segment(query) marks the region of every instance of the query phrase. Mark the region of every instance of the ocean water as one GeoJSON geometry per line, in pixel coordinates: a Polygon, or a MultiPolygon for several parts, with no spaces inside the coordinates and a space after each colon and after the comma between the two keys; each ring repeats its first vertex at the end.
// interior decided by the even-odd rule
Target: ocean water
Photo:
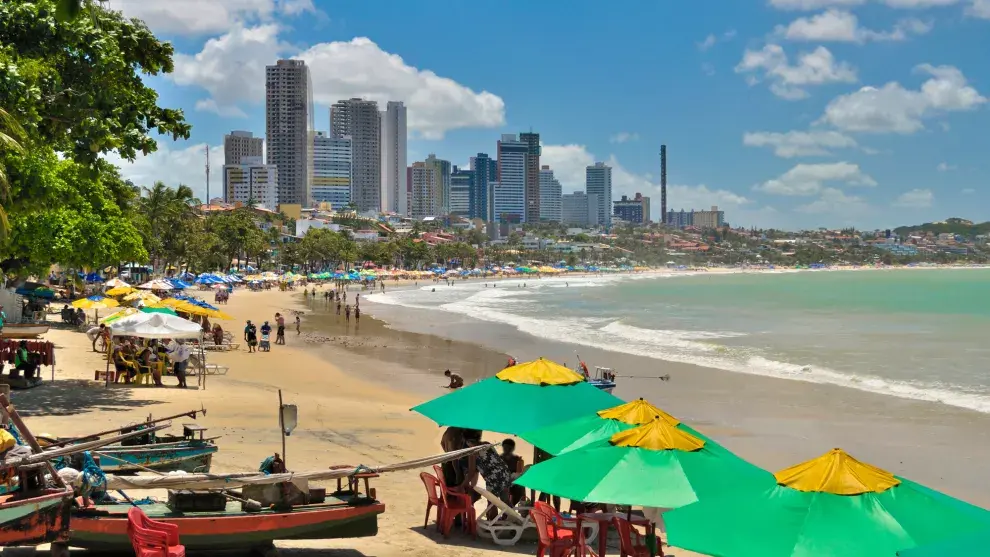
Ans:
{"type": "MultiPolygon", "coordinates": [[[[934,401],[990,413],[990,269],[909,269],[905,270],[735,273],[695,273],[505,280],[494,285],[477,279],[448,287],[443,283],[370,295],[369,302],[455,313],[481,320],[499,322],[536,337],[584,346],[744,373],[829,384],[907,398],[934,401]]],[[[635,376],[635,370],[618,370],[635,376]]]]}

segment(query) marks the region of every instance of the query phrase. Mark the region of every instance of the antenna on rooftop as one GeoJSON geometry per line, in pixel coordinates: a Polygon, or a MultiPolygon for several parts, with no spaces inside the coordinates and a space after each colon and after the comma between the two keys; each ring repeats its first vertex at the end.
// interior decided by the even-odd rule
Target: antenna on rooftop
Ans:
{"type": "Polygon", "coordinates": [[[207,208],[209,208],[210,202],[210,175],[209,152],[209,146],[208,143],[205,147],[206,155],[206,164],[205,168],[206,174],[206,202],[207,208]]]}

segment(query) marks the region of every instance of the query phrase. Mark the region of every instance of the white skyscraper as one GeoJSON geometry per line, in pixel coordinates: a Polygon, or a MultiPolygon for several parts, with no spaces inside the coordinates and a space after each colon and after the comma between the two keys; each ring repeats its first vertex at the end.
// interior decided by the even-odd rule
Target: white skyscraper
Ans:
{"type": "Polygon", "coordinates": [[[265,165],[261,157],[246,157],[241,157],[241,164],[227,164],[223,166],[224,182],[224,198],[226,202],[247,205],[251,204],[273,210],[277,208],[278,171],[276,165],[265,165]]]}
{"type": "Polygon", "coordinates": [[[277,166],[279,177],[278,203],[292,203],[305,204],[308,200],[312,175],[311,152],[311,132],[313,128],[313,112],[312,85],[308,68],[302,60],[278,60],[276,65],[266,67],[266,114],[267,162],[277,166]]]}
{"type": "Polygon", "coordinates": [[[380,112],[381,154],[381,211],[386,212],[393,212],[403,215],[409,215],[409,203],[407,197],[407,139],[406,108],[402,102],[389,101],[385,111],[380,112]]]}
{"type": "Polygon", "coordinates": [[[561,222],[562,215],[561,210],[562,188],[560,183],[554,176],[553,170],[547,165],[543,165],[540,172],[540,221],[561,222]]]}
{"type": "Polygon", "coordinates": [[[586,193],[590,196],[595,195],[597,204],[597,223],[592,223],[606,226],[610,226],[611,221],[613,201],[612,196],[612,168],[603,162],[596,162],[595,164],[586,168],[586,193]]]}
{"type": "Polygon", "coordinates": [[[325,202],[330,203],[333,209],[340,209],[346,207],[350,202],[352,145],[350,136],[338,137],[329,137],[322,132],[317,132],[314,138],[313,153],[313,162],[314,166],[313,183],[311,190],[311,200],[316,203],[325,202]]]}
{"type": "Polygon", "coordinates": [[[498,150],[497,169],[497,184],[492,185],[494,201],[493,217],[495,222],[509,222],[520,223],[525,222],[525,216],[526,202],[525,198],[526,184],[526,168],[529,145],[518,140],[516,134],[503,134],[497,146],[498,150]]]}

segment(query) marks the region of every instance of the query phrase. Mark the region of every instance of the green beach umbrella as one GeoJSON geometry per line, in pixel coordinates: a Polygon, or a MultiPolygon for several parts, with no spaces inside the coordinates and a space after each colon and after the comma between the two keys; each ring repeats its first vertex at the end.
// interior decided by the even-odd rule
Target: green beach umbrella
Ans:
{"type": "Polygon", "coordinates": [[[440,425],[482,430],[514,435],[619,404],[621,400],[587,383],[582,375],[554,362],[542,359],[509,367],[492,377],[467,386],[417,406],[412,409],[440,425]]]}
{"type": "Polygon", "coordinates": [[[717,557],[894,557],[898,551],[988,529],[989,512],[856,460],[840,449],[835,449],[822,456],[774,474],[775,482],[763,489],[736,490],[663,514],[669,543],[677,547],[717,557]]]}
{"type": "Polygon", "coordinates": [[[614,434],[606,444],[594,445],[561,454],[551,459],[530,467],[515,483],[536,490],[578,501],[665,508],[676,508],[733,488],[771,484],[773,479],[769,473],[724,450],[713,450],[705,440],[675,427],[662,417],[658,416],[649,423],[614,434]]]}
{"type": "Polygon", "coordinates": [[[926,545],[898,552],[898,557],[938,557],[955,556],[978,557],[990,557],[990,529],[976,534],[967,535],[941,542],[926,545]]]}
{"type": "Polygon", "coordinates": [[[162,313],[172,315],[177,315],[177,313],[172,309],[168,307],[147,307],[147,306],[140,309],[141,312],[146,313],[162,313]]]}
{"type": "Polygon", "coordinates": [[[557,455],[593,445],[604,445],[615,434],[651,422],[658,416],[677,428],[711,443],[712,441],[659,408],[641,398],[640,399],[533,430],[519,434],[521,438],[535,446],[553,455],[557,455]]]}

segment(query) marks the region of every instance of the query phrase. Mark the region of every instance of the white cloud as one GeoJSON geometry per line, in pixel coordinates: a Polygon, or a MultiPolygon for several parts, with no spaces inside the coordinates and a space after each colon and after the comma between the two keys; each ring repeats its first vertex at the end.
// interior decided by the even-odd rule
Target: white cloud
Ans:
{"type": "Polygon", "coordinates": [[[743,137],[743,144],[752,147],[772,147],[776,156],[784,158],[789,158],[803,156],[826,156],[831,154],[831,149],[839,149],[854,148],[858,146],[855,139],[836,131],[791,131],[784,133],[783,132],[746,132],[743,137]]]}
{"type": "Polygon", "coordinates": [[[201,99],[196,102],[194,106],[195,110],[199,111],[210,112],[217,114],[222,117],[235,118],[246,118],[247,114],[243,110],[236,106],[227,106],[219,107],[214,99],[201,99]]]}
{"type": "Polygon", "coordinates": [[[876,181],[871,177],[863,172],[857,164],[844,162],[821,164],[798,164],[779,177],[754,186],[754,190],[772,194],[791,196],[808,196],[817,194],[823,191],[826,183],[842,183],[847,185],[872,187],[877,185],[876,181]]]}
{"type": "Polygon", "coordinates": [[[923,119],[942,112],[971,110],[986,102],[986,98],[980,95],[978,91],[969,85],[961,71],[951,66],[933,66],[929,64],[921,64],[915,70],[933,76],[924,82],[919,90],[908,90],[896,82],[890,82],[880,88],[865,87],[853,93],[837,97],[829,103],[819,122],[827,123],[846,131],[883,133],[888,132],[909,134],[924,128],[923,119]]]}
{"type": "Polygon", "coordinates": [[[639,137],[638,133],[632,132],[618,132],[609,138],[610,143],[624,143],[632,141],[637,141],[639,137]]]}
{"type": "MultiPolygon", "coordinates": [[[[542,145],[541,163],[549,165],[554,171],[555,176],[562,183],[564,194],[577,190],[583,190],[585,186],[586,167],[603,160],[612,167],[613,197],[617,199],[622,195],[632,195],[639,192],[657,199],[653,204],[655,216],[659,216],[659,183],[652,175],[635,173],[628,170],[621,165],[614,155],[606,159],[597,158],[582,145],[572,144],[568,145],[542,145]]],[[[744,196],[728,190],[711,188],[706,185],[692,185],[668,184],[668,199],[670,207],[697,208],[706,208],[712,205],[733,209],[748,206],[753,202],[744,196]]]]}
{"type": "Polygon", "coordinates": [[[795,100],[807,97],[806,86],[840,82],[856,82],[856,69],[844,62],[836,62],[832,54],[827,48],[820,46],[813,51],[799,54],[795,64],[791,65],[783,48],[775,44],[769,44],[759,51],[745,50],[742,61],[734,68],[737,73],[748,74],[751,83],[759,81],[758,74],[762,72],[764,78],[772,82],[770,88],[775,95],[790,100],[795,100]]]}
{"type": "Polygon", "coordinates": [[[296,16],[306,13],[317,13],[312,0],[171,0],[164,1],[143,0],[109,0],[107,6],[112,9],[121,11],[127,16],[144,20],[150,28],[159,33],[187,35],[201,35],[228,31],[236,25],[270,21],[277,16],[296,16]]]}
{"type": "Polygon", "coordinates": [[[948,163],[944,162],[940,162],[937,166],[937,170],[941,172],[946,172],[954,170],[956,170],[957,167],[954,165],[949,165],[948,163]]]}
{"type": "MultiPolygon", "coordinates": [[[[166,139],[158,139],[158,151],[146,156],[140,156],[132,163],[122,159],[114,153],[108,154],[105,159],[119,167],[121,176],[139,186],[151,187],[155,182],[160,181],[171,187],[183,184],[192,188],[196,196],[205,202],[206,192],[205,178],[206,150],[207,143],[191,144],[185,141],[176,142],[166,139]]],[[[222,145],[210,146],[210,197],[223,197],[223,175],[224,153],[222,145]]]]}
{"type": "Polygon", "coordinates": [[[851,196],[836,188],[824,188],[818,200],[797,207],[796,211],[803,213],[822,214],[831,214],[840,215],[847,217],[854,215],[861,214],[869,208],[866,203],[861,197],[855,196],[851,196]]]}
{"type": "Polygon", "coordinates": [[[800,41],[829,42],[827,41],[862,43],[869,41],[904,41],[911,35],[919,35],[928,33],[933,25],[914,18],[909,18],[898,21],[890,31],[877,31],[861,27],[856,16],[852,13],[844,10],[830,9],[814,16],[798,18],[786,26],[776,26],[774,34],[789,40],[800,41]]]}
{"type": "Polygon", "coordinates": [[[990,19],[990,0],[972,0],[972,4],[966,8],[966,14],[971,16],[984,19],[990,19]]]}
{"type": "Polygon", "coordinates": [[[718,40],[714,34],[709,34],[702,42],[698,43],[699,50],[704,51],[708,50],[716,44],[718,40]]]}
{"type": "Polygon", "coordinates": [[[976,190],[972,188],[965,188],[960,191],[964,195],[970,195],[975,194],[976,190]]]}
{"type": "Polygon", "coordinates": [[[326,106],[341,99],[360,97],[384,103],[389,100],[403,100],[408,108],[408,127],[429,139],[441,138],[448,130],[475,127],[497,127],[505,124],[505,105],[501,97],[486,91],[477,92],[447,77],[438,76],[434,72],[409,66],[400,56],[386,52],[368,38],[360,37],[351,40],[316,44],[300,52],[279,39],[280,29],[275,23],[253,27],[235,26],[230,32],[208,41],[196,55],[175,54],[175,71],[171,78],[179,85],[195,85],[203,88],[212,96],[196,104],[198,108],[226,115],[236,115],[241,103],[254,104],[263,103],[265,96],[265,67],[282,56],[305,60],[310,69],[315,101],[326,106]]]}
{"type": "Polygon", "coordinates": [[[926,208],[931,206],[934,199],[933,192],[929,189],[913,189],[898,196],[894,202],[894,206],[910,208],[926,208]]]}

